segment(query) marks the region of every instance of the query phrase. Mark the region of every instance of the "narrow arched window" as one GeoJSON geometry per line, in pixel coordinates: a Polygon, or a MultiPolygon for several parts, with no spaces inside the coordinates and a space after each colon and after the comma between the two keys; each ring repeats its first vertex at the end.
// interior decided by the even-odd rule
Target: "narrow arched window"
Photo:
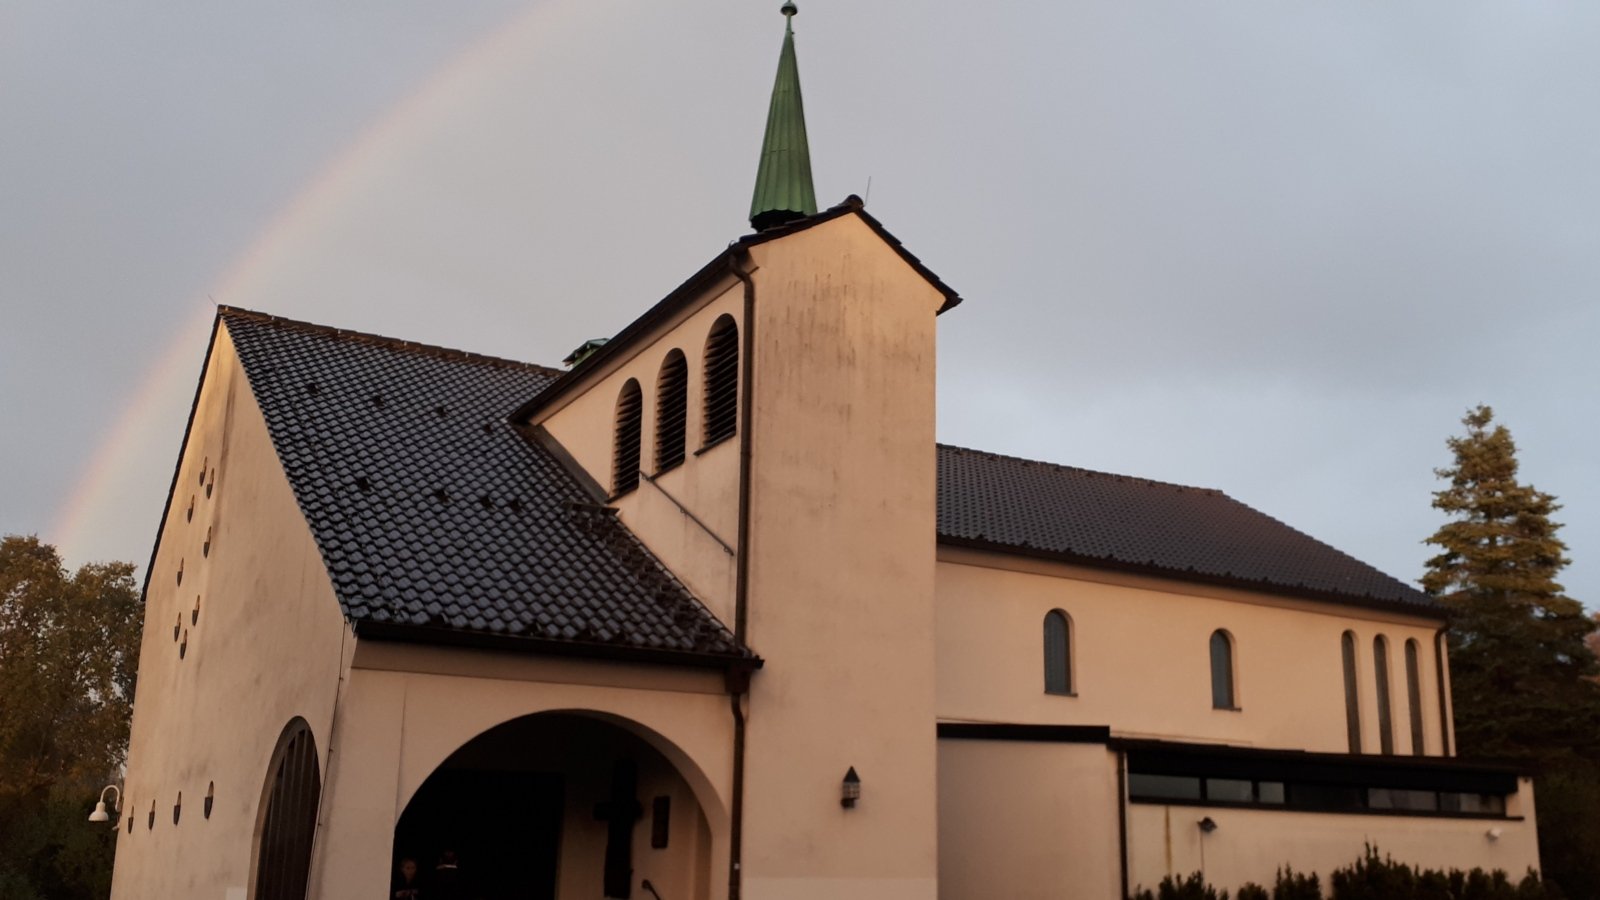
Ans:
{"type": "Polygon", "coordinates": [[[1345,703],[1345,712],[1349,749],[1351,753],[1361,753],[1361,735],[1357,659],[1357,642],[1353,631],[1344,631],[1341,641],[1345,703]]]}
{"type": "Polygon", "coordinates": [[[1066,695],[1073,694],[1071,662],[1071,623],[1069,618],[1062,610],[1053,610],[1045,617],[1043,630],[1044,644],[1044,670],[1045,690],[1047,694],[1066,695]]]}
{"type": "Polygon", "coordinates": [[[1210,659],[1213,708],[1229,710],[1237,709],[1234,679],[1234,649],[1231,637],[1226,631],[1219,629],[1212,634],[1210,641],[1210,659]]]}
{"type": "Polygon", "coordinates": [[[1425,742],[1420,680],[1419,643],[1414,639],[1407,639],[1405,646],[1405,659],[1410,728],[1413,755],[1425,755],[1425,742]]]}
{"type": "Polygon", "coordinates": [[[642,428],[642,392],[637,380],[629,379],[622,389],[616,406],[613,482],[613,497],[635,490],[639,481],[642,428]]]}
{"type": "Polygon", "coordinates": [[[723,315],[713,324],[706,343],[704,361],[704,407],[703,444],[708,446],[735,434],[737,430],[739,375],[738,328],[731,316],[723,315]]]}
{"type": "Polygon", "coordinates": [[[1381,753],[1387,755],[1393,754],[1394,747],[1388,654],[1388,644],[1385,636],[1379,635],[1374,638],[1374,662],[1377,691],[1377,710],[1381,753]]]}
{"type": "Polygon", "coordinates": [[[675,348],[668,354],[661,367],[657,380],[656,413],[655,467],[658,474],[682,463],[685,457],[687,405],[687,385],[688,369],[685,355],[675,348]]]}
{"type": "Polygon", "coordinates": [[[321,787],[317,752],[309,724],[297,717],[284,729],[268,770],[264,801],[258,822],[254,897],[258,900],[302,900],[306,897],[321,787]]]}

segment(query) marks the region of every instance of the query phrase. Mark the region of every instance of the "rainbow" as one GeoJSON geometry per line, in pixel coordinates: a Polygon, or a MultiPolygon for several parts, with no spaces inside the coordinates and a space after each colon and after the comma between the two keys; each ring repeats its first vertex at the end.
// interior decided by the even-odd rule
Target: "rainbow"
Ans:
{"type": "Polygon", "coordinates": [[[293,239],[341,199],[343,189],[366,164],[394,142],[425,129],[433,111],[442,109],[477,72],[511,61],[537,36],[548,38],[558,32],[556,19],[563,11],[577,11],[577,0],[545,0],[517,13],[433,71],[416,90],[391,107],[340,152],[284,204],[239,256],[228,264],[205,299],[195,303],[172,340],[137,383],[122,406],[123,412],[104,434],[64,502],[58,508],[45,535],[69,558],[79,559],[91,533],[118,521],[117,497],[125,479],[150,476],[148,472],[123,472],[120,465],[149,440],[147,425],[154,411],[187,393],[218,303],[226,303],[285,254],[293,239]]]}

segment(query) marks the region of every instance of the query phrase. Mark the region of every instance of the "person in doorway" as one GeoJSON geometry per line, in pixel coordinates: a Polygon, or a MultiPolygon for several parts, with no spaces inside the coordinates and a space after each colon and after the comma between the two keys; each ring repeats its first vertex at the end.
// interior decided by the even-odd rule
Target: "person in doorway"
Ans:
{"type": "Polygon", "coordinates": [[[419,884],[419,866],[415,859],[408,857],[400,860],[392,885],[391,900],[420,900],[422,895],[419,884]]]}
{"type": "Polygon", "coordinates": [[[430,900],[465,900],[467,895],[456,852],[452,850],[445,850],[441,855],[440,860],[433,873],[433,882],[428,896],[430,900]]]}

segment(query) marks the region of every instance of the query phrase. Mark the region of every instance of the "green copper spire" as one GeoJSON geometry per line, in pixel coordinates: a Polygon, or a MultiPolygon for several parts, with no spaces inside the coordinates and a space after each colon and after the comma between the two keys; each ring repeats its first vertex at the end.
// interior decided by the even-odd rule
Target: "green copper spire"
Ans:
{"type": "Polygon", "coordinates": [[[758,230],[763,230],[817,212],[791,18],[798,13],[794,2],[786,2],[781,9],[786,21],[786,31],[770,105],[765,135],[750,214],[751,225],[758,230]]]}

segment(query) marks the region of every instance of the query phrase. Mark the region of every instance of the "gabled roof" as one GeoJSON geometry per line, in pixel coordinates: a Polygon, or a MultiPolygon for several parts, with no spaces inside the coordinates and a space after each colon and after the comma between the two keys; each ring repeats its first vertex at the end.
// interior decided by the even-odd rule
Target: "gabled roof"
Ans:
{"type": "Polygon", "coordinates": [[[941,543],[972,547],[1343,603],[1395,609],[1440,618],[1444,608],[1424,593],[1218,491],[1128,477],[942,445],[938,449],[938,532],[941,543]]]}
{"type": "Polygon", "coordinates": [[[231,337],[292,489],[323,557],[341,605],[360,636],[392,639],[495,644],[560,653],[615,656],[710,665],[754,658],[720,622],[551,454],[506,424],[506,411],[555,380],[552,369],[299,322],[223,307],[218,315],[231,337]]]}
{"type": "Polygon", "coordinates": [[[687,280],[613,337],[511,413],[512,422],[524,423],[580,382],[591,372],[631,347],[636,339],[669,318],[716,280],[725,277],[731,264],[754,246],[806,230],[849,214],[856,215],[905,262],[945,298],[937,313],[942,314],[962,302],[962,298],[914,255],[874,217],[865,211],[864,201],[852,193],[840,204],[822,212],[742,237],[720,253],[687,280]]]}

